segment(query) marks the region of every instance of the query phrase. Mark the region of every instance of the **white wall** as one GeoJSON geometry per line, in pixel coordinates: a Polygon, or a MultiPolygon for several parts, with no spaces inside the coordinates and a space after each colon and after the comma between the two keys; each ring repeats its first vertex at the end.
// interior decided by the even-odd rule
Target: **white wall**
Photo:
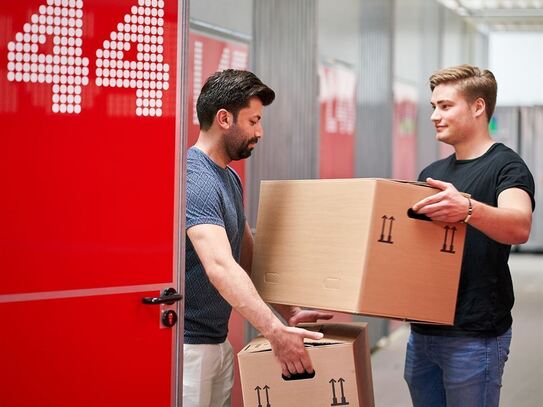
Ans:
{"type": "Polygon", "coordinates": [[[543,33],[491,33],[489,37],[489,69],[495,74],[498,84],[498,105],[543,105],[543,33]]]}
{"type": "Polygon", "coordinates": [[[318,5],[318,44],[319,58],[323,60],[336,60],[347,63],[356,68],[360,62],[360,4],[360,0],[319,0],[318,5]]]}
{"type": "Polygon", "coordinates": [[[215,26],[249,36],[252,36],[252,26],[253,0],[190,0],[190,17],[197,20],[202,21],[215,26]]]}

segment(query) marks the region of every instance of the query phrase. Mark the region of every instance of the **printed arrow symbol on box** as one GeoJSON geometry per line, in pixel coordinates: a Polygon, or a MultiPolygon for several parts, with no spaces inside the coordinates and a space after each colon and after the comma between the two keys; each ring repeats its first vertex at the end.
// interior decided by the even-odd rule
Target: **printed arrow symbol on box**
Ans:
{"type": "Polygon", "coordinates": [[[343,384],[345,381],[343,378],[341,378],[337,381],[340,383],[341,391],[341,398],[342,404],[348,404],[346,401],[344,393],[344,389],[343,384]]]}
{"type": "Polygon", "coordinates": [[[263,387],[265,388],[264,389],[266,393],[266,407],[271,407],[270,403],[269,402],[269,397],[268,390],[271,388],[267,385],[263,387]]]}
{"type": "Polygon", "coordinates": [[[384,232],[386,221],[389,218],[385,215],[382,216],[383,221],[382,224],[382,228],[380,237],[380,241],[383,241],[384,239],[384,232]]]}
{"type": "Polygon", "coordinates": [[[333,398],[333,405],[337,404],[337,399],[335,389],[335,383],[336,383],[335,379],[332,379],[328,382],[332,384],[333,398]]]}
{"type": "Polygon", "coordinates": [[[449,225],[445,226],[445,236],[443,244],[442,251],[446,251],[447,247],[448,235],[449,229],[449,225]]]}
{"type": "Polygon", "coordinates": [[[456,227],[453,226],[451,229],[452,230],[451,243],[449,248],[450,252],[454,252],[454,238],[456,230],[457,230],[456,227]]]}
{"type": "Polygon", "coordinates": [[[388,240],[390,243],[391,239],[391,234],[393,221],[396,219],[392,216],[390,218],[390,223],[388,236],[388,240]]]}
{"type": "Polygon", "coordinates": [[[260,393],[261,387],[258,386],[254,389],[257,391],[258,403],[258,407],[262,407],[260,396],[260,393]]]}

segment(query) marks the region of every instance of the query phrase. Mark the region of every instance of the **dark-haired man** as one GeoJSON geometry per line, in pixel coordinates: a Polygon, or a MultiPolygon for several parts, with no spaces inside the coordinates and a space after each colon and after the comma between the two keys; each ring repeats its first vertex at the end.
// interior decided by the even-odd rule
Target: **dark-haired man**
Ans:
{"type": "Polygon", "coordinates": [[[414,407],[498,407],[502,377],[512,335],[512,322],[511,311],[514,299],[511,277],[507,262],[512,244],[519,244],[528,240],[534,206],[534,180],[523,160],[513,151],[501,143],[495,143],[489,135],[488,124],[495,107],[497,92],[497,84],[492,72],[468,65],[441,69],[430,77],[431,103],[434,109],[431,119],[435,126],[437,139],[454,147],[455,153],[430,165],[422,171],[418,180],[423,180],[442,191],[415,204],[413,209],[438,221],[468,223],[457,302],[454,326],[441,326],[413,324],[407,348],[405,374],[414,407]],[[457,191],[470,193],[470,199],[457,191]]]}
{"type": "Polygon", "coordinates": [[[233,352],[227,338],[228,321],[233,307],[269,340],[284,374],[311,372],[313,368],[303,344],[303,338],[321,339],[322,334],[294,327],[297,323],[331,318],[331,314],[302,310],[298,307],[274,306],[291,326],[285,326],[258,295],[249,277],[252,260],[253,241],[251,231],[244,217],[241,182],[237,174],[228,165],[231,161],[247,158],[263,135],[261,121],[264,107],[275,99],[274,91],[264,84],[251,72],[230,69],[213,74],[204,84],[197,102],[197,111],[200,127],[198,142],[188,151],[187,171],[186,250],[186,286],[185,309],[183,407],[229,407],[233,376],[233,352]]]}

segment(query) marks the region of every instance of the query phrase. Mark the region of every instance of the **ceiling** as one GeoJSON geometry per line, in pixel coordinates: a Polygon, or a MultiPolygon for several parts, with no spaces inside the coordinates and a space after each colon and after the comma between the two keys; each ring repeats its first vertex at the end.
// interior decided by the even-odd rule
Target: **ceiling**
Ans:
{"type": "Polygon", "coordinates": [[[451,9],[472,22],[484,31],[502,31],[543,32],[543,0],[437,0],[442,4],[451,9]]]}

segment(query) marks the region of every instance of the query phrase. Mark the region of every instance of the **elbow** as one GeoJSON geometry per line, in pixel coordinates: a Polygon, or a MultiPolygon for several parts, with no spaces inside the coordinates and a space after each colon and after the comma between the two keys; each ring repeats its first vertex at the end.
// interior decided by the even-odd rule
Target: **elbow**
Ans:
{"type": "Polygon", "coordinates": [[[529,239],[531,230],[531,223],[528,223],[522,227],[517,229],[513,235],[513,240],[512,244],[522,244],[526,243],[529,239]]]}
{"type": "Polygon", "coordinates": [[[530,231],[528,228],[528,230],[521,234],[519,234],[518,238],[518,242],[515,243],[517,244],[522,244],[526,243],[529,239],[530,235],[530,231]]]}

